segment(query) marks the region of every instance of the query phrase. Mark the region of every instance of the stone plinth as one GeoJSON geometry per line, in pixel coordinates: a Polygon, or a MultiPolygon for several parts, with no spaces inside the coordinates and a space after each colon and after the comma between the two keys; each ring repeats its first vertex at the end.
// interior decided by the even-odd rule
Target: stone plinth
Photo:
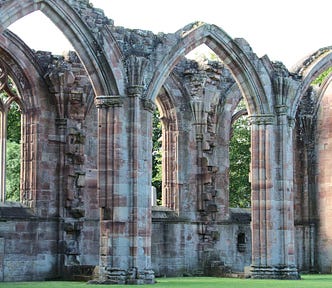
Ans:
{"type": "Polygon", "coordinates": [[[122,269],[111,267],[104,267],[99,269],[99,279],[96,279],[89,282],[91,284],[120,284],[124,285],[125,284],[136,285],[151,284],[155,284],[155,276],[153,270],[149,269],[142,270],[138,270],[138,268],[133,268],[128,271],[122,269]]]}
{"type": "Polygon", "coordinates": [[[283,266],[277,267],[263,267],[251,266],[251,278],[256,279],[270,279],[291,280],[299,280],[300,276],[296,267],[281,267],[283,266]]]}

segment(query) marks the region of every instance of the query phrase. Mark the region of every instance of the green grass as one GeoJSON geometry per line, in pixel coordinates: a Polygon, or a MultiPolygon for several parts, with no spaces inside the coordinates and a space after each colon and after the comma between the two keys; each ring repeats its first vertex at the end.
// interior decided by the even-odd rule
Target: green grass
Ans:
{"type": "MultiPolygon", "coordinates": [[[[137,287],[146,287],[165,288],[163,287],[181,288],[185,287],[192,288],[214,288],[218,287],[233,288],[260,288],[264,287],[273,288],[323,288],[332,287],[332,275],[304,275],[301,280],[262,280],[240,279],[205,277],[172,278],[158,278],[156,285],[140,285],[137,287]]],[[[45,282],[0,283],[0,287],[13,288],[19,287],[30,288],[63,288],[78,288],[83,287],[87,288],[102,287],[108,287],[112,285],[91,285],[81,282],[49,281],[45,282]]],[[[120,288],[129,287],[126,285],[117,285],[112,287],[120,288]]]]}

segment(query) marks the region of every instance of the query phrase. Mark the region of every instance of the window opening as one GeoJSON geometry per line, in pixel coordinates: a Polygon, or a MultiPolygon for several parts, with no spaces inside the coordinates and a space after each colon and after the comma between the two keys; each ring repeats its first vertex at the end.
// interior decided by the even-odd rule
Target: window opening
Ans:
{"type": "Polygon", "coordinates": [[[13,201],[20,201],[20,179],[21,153],[20,149],[21,131],[21,117],[20,108],[18,104],[19,100],[16,87],[11,79],[6,75],[5,66],[0,64],[0,140],[0,202],[13,201]]]}
{"type": "Polygon", "coordinates": [[[162,205],[162,125],[160,119],[160,114],[157,108],[153,115],[153,132],[152,139],[153,143],[152,152],[152,185],[153,201],[152,205],[162,205]]]}
{"type": "Polygon", "coordinates": [[[185,57],[189,59],[198,61],[202,60],[206,60],[215,61],[221,62],[220,58],[218,57],[216,53],[205,44],[203,43],[188,53],[185,57]]]}
{"type": "MultiPolygon", "coordinates": [[[[249,179],[251,155],[250,150],[251,141],[250,138],[250,127],[248,121],[248,117],[245,115],[241,115],[233,124],[231,130],[231,136],[229,148],[230,169],[229,188],[229,206],[236,208],[247,208],[251,207],[251,187],[249,179]]],[[[239,104],[236,113],[246,108],[243,99],[239,104]]]]}
{"type": "Polygon", "coordinates": [[[20,179],[21,157],[21,116],[20,109],[17,103],[13,102],[11,105],[7,115],[7,140],[6,163],[6,201],[20,201],[20,179]]]}
{"type": "Polygon", "coordinates": [[[237,248],[239,252],[245,252],[246,248],[246,238],[245,233],[242,233],[242,232],[238,234],[237,239],[237,248]]]}

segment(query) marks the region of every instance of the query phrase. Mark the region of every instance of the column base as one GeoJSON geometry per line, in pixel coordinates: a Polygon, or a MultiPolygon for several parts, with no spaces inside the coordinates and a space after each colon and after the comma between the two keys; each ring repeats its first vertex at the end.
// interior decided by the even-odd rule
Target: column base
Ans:
{"type": "Polygon", "coordinates": [[[138,268],[133,268],[127,271],[125,270],[112,267],[104,267],[99,269],[99,278],[91,281],[88,283],[95,284],[120,284],[124,285],[127,284],[136,285],[151,284],[155,284],[155,278],[154,271],[149,269],[142,270],[138,270],[138,268]]]}
{"type": "Polygon", "coordinates": [[[296,267],[282,266],[266,267],[268,266],[251,266],[250,273],[252,279],[270,279],[291,280],[297,280],[301,279],[301,278],[296,267]]]}

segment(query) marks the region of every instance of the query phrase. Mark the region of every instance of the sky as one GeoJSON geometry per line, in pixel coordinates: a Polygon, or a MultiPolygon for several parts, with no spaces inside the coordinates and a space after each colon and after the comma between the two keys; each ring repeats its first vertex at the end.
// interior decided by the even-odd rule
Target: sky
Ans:
{"type": "MultiPolygon", "coordinates": [[[[267,54],[272,61],[281,61],[289,68],[308,55],[323,47],[332,45],[332,0],[326,0],[204,0],[98,0],[90,0],[94,6],[103,9],[107,17],[113,19],[115,25],[146,30],[154,32],[173,33],[192,22],[201,21],[218,26],[233,38],[245,38],[259,58],[267,54]]],[[[9,27],[14,32],[20,36],[30,47],[36,50],[45,50],[60,54],[65,50],[70,49],[70,44],[64,40],[63,34],[57,29],[52,28],[53,24],[40,12],[36,12],[16,22],[9,27]]]]}

